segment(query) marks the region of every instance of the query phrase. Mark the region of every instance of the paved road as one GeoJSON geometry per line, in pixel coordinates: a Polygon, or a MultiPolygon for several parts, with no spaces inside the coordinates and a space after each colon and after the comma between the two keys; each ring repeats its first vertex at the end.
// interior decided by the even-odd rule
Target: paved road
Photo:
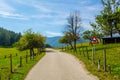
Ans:
{"type": "Polygon", "coordinates": [[[27,80],[100,80],[94,76],[93,76],[87,71],[86,71],[80,61],[79,61],[73,56],[72,55],[57,51],[58,50],[47,49],[47,53],[46,54],[32,69],[28,74],[26,78],[24,79],[27,80]]]}

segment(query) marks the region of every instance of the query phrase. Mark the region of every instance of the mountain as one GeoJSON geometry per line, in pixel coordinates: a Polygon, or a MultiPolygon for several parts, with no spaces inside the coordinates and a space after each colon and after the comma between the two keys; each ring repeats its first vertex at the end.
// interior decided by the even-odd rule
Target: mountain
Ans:
{"type": "MultiPolygon", "coordinates": [[[[53,47],[58,47],[65,46],[65,43],[64,45],[59,43],[60,42],[58,42],[61,37],[62,36],[58,36],[56,37],[47,37],[46,40],[46,44],[47,44],[53,47]]],[[[82,40],[76,42],[78,43],[85,42],[89,42],[89,40],[80,39],[82,40]]]]}
{"type": "Polygon", "coordinates": [[[47,37],[46,40],[46,44],[48,44],[53,47],[58,47],[63,45],[58,42],[61,37],[59,36],[56,37],[47,37]]]}

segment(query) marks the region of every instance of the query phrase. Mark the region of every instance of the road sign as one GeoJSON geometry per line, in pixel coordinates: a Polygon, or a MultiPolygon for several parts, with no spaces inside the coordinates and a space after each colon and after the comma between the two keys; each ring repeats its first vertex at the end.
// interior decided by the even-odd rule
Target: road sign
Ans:
{"type": "Polygon", "coordinates": [[[90,39],[90,44],[99,44],[99,42],[96,36],[93,36],[91,40],[90,39]]]}

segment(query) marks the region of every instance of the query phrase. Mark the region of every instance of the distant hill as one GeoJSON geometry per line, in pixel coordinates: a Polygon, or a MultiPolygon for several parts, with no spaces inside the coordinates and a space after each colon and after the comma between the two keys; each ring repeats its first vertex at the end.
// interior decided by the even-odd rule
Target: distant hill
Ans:
{"type": "MultiPolygon", "coordinates": [[[[60,47],[65,45],[61,44],[58,42],[61,37],[59,36],[55,37],[47,37],[46,40],[46,44],[48,44],[53,47],[60,47]]],[[[88,42],[88,40],[81,39],[81,40],[76,43],[87,42],[88,42]]]]}
{"type": "Polygon", "coordinates": [[[61,46],[63,45],[58,42],[61,37],[59,36],[56,37],[47,37],[46,40],[46,44],[48,44],[53,47],[56,47],[61,46]]]}

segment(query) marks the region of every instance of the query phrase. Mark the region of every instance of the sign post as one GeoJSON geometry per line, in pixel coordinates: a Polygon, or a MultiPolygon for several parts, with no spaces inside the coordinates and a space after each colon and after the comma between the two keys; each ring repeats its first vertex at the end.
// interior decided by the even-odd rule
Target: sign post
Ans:
{"type": "Polygon", "coordinates": [[[96,46],[94,45],[99,44],[99,42],[96,36],[93,36],[90,42],[90,44],[93,44],[94,46],[94,54],[95,52],[95,48],[96,46]]]}
{"type": "Polygon", "coordinates": [[[92,56],[93,54],[92,59],[93,57],[92,64],[94,64],[94,58],[95,52],[96,44],[99,44],[99,42],[96,36],[94,36],[91,38],[90,45],[91,43],[94,47],[93,48],[92,56]]]}

